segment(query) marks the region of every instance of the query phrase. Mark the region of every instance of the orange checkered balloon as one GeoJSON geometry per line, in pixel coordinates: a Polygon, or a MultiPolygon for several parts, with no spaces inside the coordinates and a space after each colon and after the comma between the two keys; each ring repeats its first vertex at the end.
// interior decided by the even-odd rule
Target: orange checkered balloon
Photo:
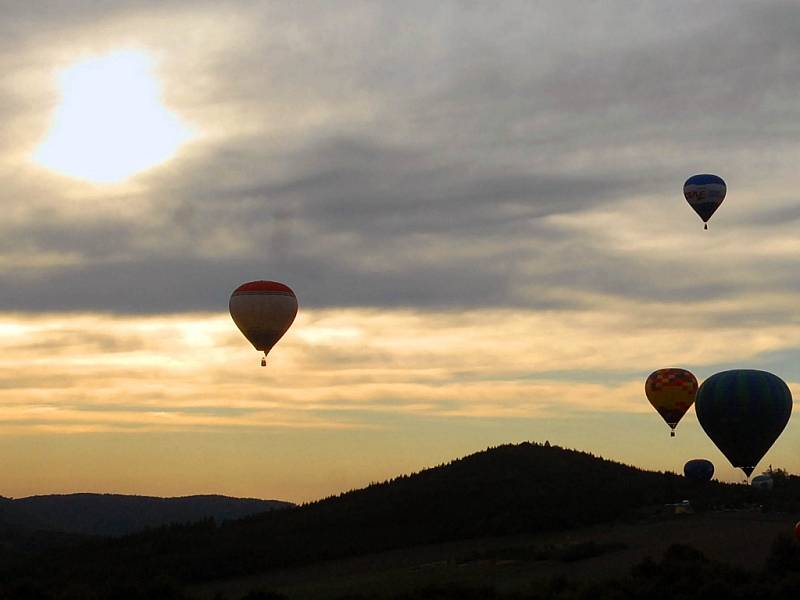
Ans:
{"type": "Polygon", "coordinates": [[[670,436],[675,436],[674,430],[680,420],[694,402],[698,387],[697,379],[692,373],[684,369],[676,368],[664,368],[651,373],[645,382],[645,390],[647,398],[673,431],[670,436]]]}

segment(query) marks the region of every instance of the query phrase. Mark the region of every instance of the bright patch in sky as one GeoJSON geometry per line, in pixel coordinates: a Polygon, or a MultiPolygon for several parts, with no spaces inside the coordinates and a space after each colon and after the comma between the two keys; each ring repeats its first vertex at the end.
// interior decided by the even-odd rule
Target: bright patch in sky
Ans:
{"type": "Polygon", "coordinates": [[[190,131],[161,104],[159,84],[153,73],[153,58],[143,51],[124,50],[78,62],[64,71],[60,79],[62,100],[56,112],[52,129],[33,157],[36,162],[59,173],[96,182],[119,182],[139,172],[164,162],[174,155],[178,147],[190,137],[190,131]]]}

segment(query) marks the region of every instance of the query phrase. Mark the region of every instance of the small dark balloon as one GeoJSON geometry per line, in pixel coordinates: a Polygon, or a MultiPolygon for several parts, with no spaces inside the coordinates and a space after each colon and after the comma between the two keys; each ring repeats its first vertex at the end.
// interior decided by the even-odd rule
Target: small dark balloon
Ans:
{"type": "Polygon", "coordinates": [[[714,474],[714,466],[711,461],[704,459],[691,459],[684,466],[684,476],[688,479],[699,482],[707,482],[711,480],[714,474]]]}
{"type": "Polygon", "coordinates": [[[751,480],[751,486],[757,489],[768,491],[773,489],[774,483],[772,477],[766,474],[762,474],[755,477],[751,480]]]}
{"type": "Polygon", "coordinates": [[[710,174],[699,174],[691,177],[685,182],[683,190],[685,198],[691,207],[700,217],[705,224],[708,221],[724,200],[727,191],[727,187],[723,179],[718,176],[710,174]]]}

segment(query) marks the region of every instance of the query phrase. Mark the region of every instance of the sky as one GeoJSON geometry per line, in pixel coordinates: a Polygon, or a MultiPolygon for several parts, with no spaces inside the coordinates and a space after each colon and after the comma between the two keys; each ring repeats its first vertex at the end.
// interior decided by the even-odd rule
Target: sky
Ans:
{"type": "MultiPolygon", "coordinates": [[[[172,496],[207,492],[305,502],[437,464],[502,443],[545,440],[645,468],[678,471],[689,458],[709,457],[723,481],[743,480],[707,438],[690,410],[674,438],[644,396],[644,380],[655,368],[687,367],[701,379],[731,367],[773,371],[800,395],[800,237],[800,169],[800,8],[793,2],[681,1],[396,2],[84,1],[22,3],[0,0],[0,211],[0,496],[92,491],[172,496]],[[297,295],[301,311],[265,368],[228,316],[228,297],[240,283],[257,279],[284,281],[297,295]],[[682,197],[682,182],[695,173],[717,173],[727,181],[728,196],[706,230],[682,197]]],[[[760,464],[800,471],[800,426],[792,422],[760,464]]]]}

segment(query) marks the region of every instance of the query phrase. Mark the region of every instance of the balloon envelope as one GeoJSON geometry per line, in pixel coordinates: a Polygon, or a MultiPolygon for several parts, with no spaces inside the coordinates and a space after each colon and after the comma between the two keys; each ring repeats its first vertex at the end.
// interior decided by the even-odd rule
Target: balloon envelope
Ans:
{"type": "Polygon", "coordinates": [[[766,490],[773,490],[774,482],[771,476],[764,474],[754,477],[751,481],[751,486],[759,489],[766,490]]]}
{"type": "Polygon", "coordinates": [[[704,459],[691,459],[684,466],[684,473],[685,477],[691,480],[701,482],[707,482],[712,479],[714,472],[714,466],[711,461],[704,459]]]}
{"type": "Polygon", "coordinates": [[[256,349],[262,351],[266,355],[290,327],[296,315],[298,307],[296,296],[292,290],[284,284],[272,281],[254,281],[243,284],[233,291],[229,303],[230,312],[235,324],[256,349]]]}
{"type": "Polygon", "coordinates": [[[721,372],[712,376],[704,382],[697,393],[696,412],[698,420],[707,434],[734,467],[741,468],[748,477],[784,429],[790,417],[792,408],[792,397],[789,388],[779,377],[764,371],[742,369],[721,372]]]}
{"type": "Polygon", "coordinates": [[[646,397],[670,427],[673,431],[680,420],[694,402],[698,386],[697,380],[693,374],[685,369],[675,368],[663,368],[650,374],[645,383],[646,397]]]}
{"type": "Polygon", "coordinates": [[[707,174],[699,174],[691,177],[685,182],[683,190],[685,198],[689,204],[701,218],[704,223],[708,221],[723,201],[726,195],[727,188],[723,179],[715,175],[707,174]]]}

